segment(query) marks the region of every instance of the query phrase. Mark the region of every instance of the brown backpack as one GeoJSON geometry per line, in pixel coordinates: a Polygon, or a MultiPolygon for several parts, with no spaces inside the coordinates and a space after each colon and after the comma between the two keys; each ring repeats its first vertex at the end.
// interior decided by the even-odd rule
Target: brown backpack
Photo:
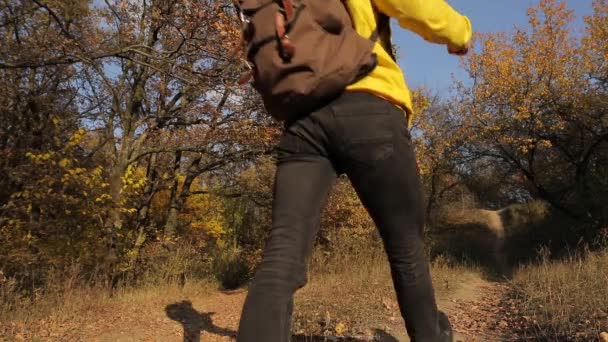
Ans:
{"type": "Polygon", "coordinates": [[[267,111],[279,121],[291,121],[318,108],[340,94],[350,84],[365,76],[376,67],[377,61],[376,55],[372,52],[373,46],[379,35],[375,30],[370,37],[362,37],[355,31],[350,15],[341,0],[237,0],[236,5],[243,24],[243,40],[245,48],[247,64],[252,68],[251,72],[241,78],[240,83],[245,83],[253,77],[252,85],[261,95],[267,111]]]}

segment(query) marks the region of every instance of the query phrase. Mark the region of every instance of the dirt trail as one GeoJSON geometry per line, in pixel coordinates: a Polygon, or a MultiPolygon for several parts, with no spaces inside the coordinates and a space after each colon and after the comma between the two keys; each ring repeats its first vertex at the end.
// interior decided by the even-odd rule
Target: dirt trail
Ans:
{"type": "MultiPolygon", "coordinates": [[[[116,301],[82,303],[71,311],[64,308],[59,316],[49,316],[26,326],[22,323],[0,324],[0,341],[123,342],[225,342],[234,341],[243,304],[246,294],[245,290],[230,292],[220,292],[204,284],[191,284],[182,289],[175,287],[147,292],[135,292],[126,297],[117,297],[116,301]]],[[[402,342],[409,341],[390,285],[383,279],[384,286],[372,285],[367,288],[350,287],[336,298],[334,291],[339,291],[342,280],[336,277],[337,282],[317,282],[309,289],[298,294],[297,306],[308,318],[298,316],[298,334],[292,342],[342,341],[359,342],[373,341],[402,342]],[[346,334],[357,333],[356,337],[345,339],[328,338],[309,336],[312,331],[319,333],[318,324],[331,321],[318,315],[332,312],[333,324],[325,332],[338,332],[338,325],[344,324],[346,334]],[[310,325],[300,325],[309,321],[310,325]]],[[[463,342],[492,341],[513,341],[518,340],[510,328],[518,325],[517,304],[508,297],[511,291],[507,283],[488,281],[473,273],[464,273],[451,279],[451,283],[434,284],[440,294],[438,304],[441,310],[448,313],[456,334],[456,341],[463,342]]]]}
{"type": "Polygon", "coordinates": [[[456,341],[468,342],[487,341],[512,341],[517,340],[516,334],[510,329],[512,320],[517,319],[517,315],[512,314],[515,310],[514,303],[510,298],[511,290],[508,283],[485,280],[476,275],[467,280],[449,299],[439,302],[439,306],[448,313],[456,334],[456,341]]]}
{"type": "Polygon", "coordinates": [[[217,292],[211,295],[186,298],[177,298],[171,302],[160,302],[145,306],[150,310],[143,310],[122,316],[121,319],[91,331],[83,331],[83,341],[102,342],[168,342],[189,341],[196,342],[200,341],[221,342],[234,341],[241,309],[246,295],[245,290],[227,293],[217,292]]]}
{"type": "MultiPolygon", "coordinates": [[[[115,342],[131,342],[140,341],[145,342],[202,341],[216,342],[233,341],[241,309],[246,294],[243,290],[231,293],[217,292],[207,296],[184,299],[175,298],[175,302],[158,302],[153,305],[145,305],[148,309],[154,306],[154,310],[137,310],[94,325],[94,329],[82,329],[82,341],[115,342]]],[[[438,304],[440,308],[448,313],[456,333],[456,341],[466,342],[487,341],[503,341],[516,340],[508,330],[511,309],[508,297],[509,287],[503,283],[487,281],[477,275],[471,274],[465,277],[448,298],[439,300],[438,304]]],[[[401,318],[387,317],[386,324],[381,331],[387,333],[384,337],[380,337],[375,341],[408,341],[401,318]]],[[[324,341],[320,338],[307,338],[303,336],[296,341],[324,341]]],[[[371,341],[371,338],[362,337],[351,341],[371,341]]]]}
{"type": "MultiPolygon", "coordinates": [[[[507,283],[484,280],[477,274],[468,274],[460,284],[456,284],[456,290],[447,297],[438,300],[438,305],[440,309],[448,314],[455,333],[455,342],[473,342],[514,341],[518,339],[509,328],[511,320],[517,317],[511,317],[512,303],[509,297],[510,289],[507,283]]],[[[399,320],[398,324],[394,325],[395,329],[393,334],[399,342],[408,342],[409,338],[402,327],[403,321],[399,320]]]]}

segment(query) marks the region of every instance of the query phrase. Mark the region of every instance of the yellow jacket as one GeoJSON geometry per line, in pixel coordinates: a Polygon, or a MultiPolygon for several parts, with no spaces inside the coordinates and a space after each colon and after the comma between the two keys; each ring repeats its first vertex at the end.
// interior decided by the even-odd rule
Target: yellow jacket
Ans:
{"type": "MultiPolygon", "coordinates": [[[[457,12],[444,0],[346,0],[346,4],[354,23],[357,32],[364,37],[369,37],[376,28],[376,21],[374,8],[390,17],[397,19],[400,26],[416,33],[426,40],[430,42],[458,47],[464,47],[471,38],[472,32],[470,20],[457,12]]],[[[417,113],[413,113],[411,95],[406,83],[402,70],[386,51],[380,43],[376,43],[374,50],[378,58],[378,65],[368,76],[346,88],[351,91],[363,91],[373,93],[386,99],[405,109],[409,115],[410,119],[417,113]]]]}

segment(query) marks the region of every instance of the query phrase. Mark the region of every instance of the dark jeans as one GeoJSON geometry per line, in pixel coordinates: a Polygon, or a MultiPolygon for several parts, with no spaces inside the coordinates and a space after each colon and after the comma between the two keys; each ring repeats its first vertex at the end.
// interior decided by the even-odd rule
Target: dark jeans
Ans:
{"type": "Polygon", "coordinates": [[[392,277],[400,308],[410,337],[417,342],[440,341],[438,314],[427,262],[424,254],[422,233],[424,220],[423,199],[417,171],[414,151],[403,112],[388,102],[370,94],[347,92],[326,106],[288,126],[278,146],[278,167],[276,172],[271,233],[261,262],[252,281],[242,314],[237,342],[285,342],[289,340],[294,292],[306,284],[306,259],[310,255],[319,225],[320,215],[328,193],[338,174],[346,173],[381,234],[391,267],[392,277]]]}

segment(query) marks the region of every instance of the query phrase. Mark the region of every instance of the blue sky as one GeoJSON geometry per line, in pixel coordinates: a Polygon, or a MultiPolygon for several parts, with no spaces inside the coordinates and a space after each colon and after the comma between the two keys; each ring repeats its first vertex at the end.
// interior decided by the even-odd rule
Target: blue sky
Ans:
{"type": "MultiPolygon", "coordinates": [[[[452,74],[459,79],[464,79],[466,75],[459,66],[459,58],[448,54],[444,46],[427,43],[418,36],[401,28],[393,21],[393,41],[399,48],[399,62],[405,73],[408,84],[412,87],[425,86],[442,94],[447,94],[452,83],[452,74]]],[[[527,27],[527,9],[532,5],[537,4],[539,0],[511,0],[507,1],[489,0],[447,0],[450,4],[461,13],[469,17],[476,32],[489,32],[512,31],[515,26],[522,27],[527,27]]],[[[571,0],[566,2],[569,8],[574,10],[577,18],[574,27],[583,29],[582,16],[592,14],[592,0],[571,0]]]]}

